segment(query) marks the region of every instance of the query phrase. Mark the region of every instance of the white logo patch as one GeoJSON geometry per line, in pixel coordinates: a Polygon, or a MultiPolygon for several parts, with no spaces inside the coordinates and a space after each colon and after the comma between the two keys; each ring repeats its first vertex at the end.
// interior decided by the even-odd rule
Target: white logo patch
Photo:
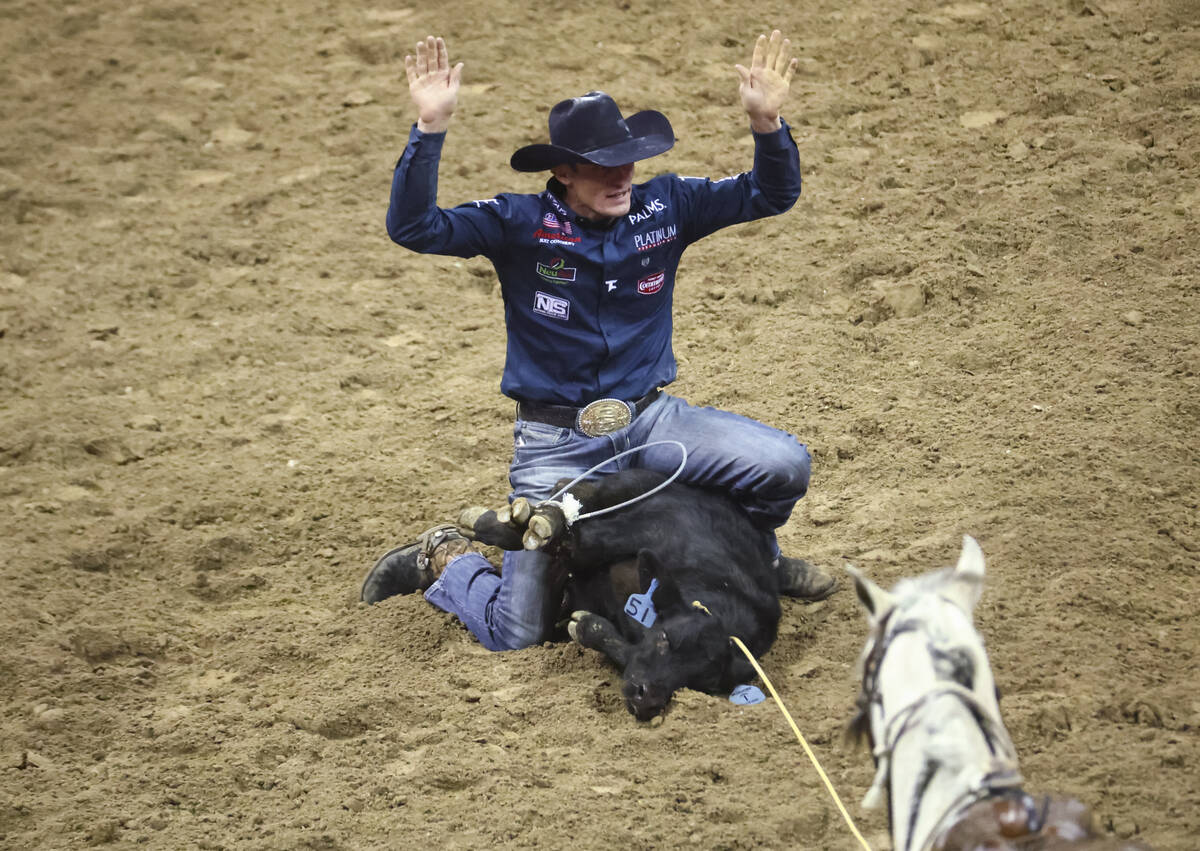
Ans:
{"type": "Polygon", "coordinates": [[[636,213],[631,213],[627,216],[630,223],[635,225],[652,217],[657,213],[666,209],[666,205],[658,198],[654,198],[646,203],[640,211],[636,213]]]}
{"type": "Polygon", "coordinates": [[[634,235],[634,241],[635,249],[639,252],[647,251],[673,241],[677,238],[677,225],[672,224],[664,227],[656,228],[645,233],[634,235]]]}
{"type": "Polygon", "coordinates": [[[569,301],[537,290],[535,294],[534,312],[542,315],[561,320],[569,320],[570,308],[569,301]]]}

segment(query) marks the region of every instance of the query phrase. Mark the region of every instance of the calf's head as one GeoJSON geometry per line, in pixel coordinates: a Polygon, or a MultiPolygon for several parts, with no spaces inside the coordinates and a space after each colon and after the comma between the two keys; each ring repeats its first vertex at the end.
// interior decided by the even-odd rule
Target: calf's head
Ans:
{"type": "MultiPolygon", "coordinates": [[[[686,687],[717,694],[726,688],[731,657],[729,637],[719,620],[685,602],[677,586],[660,570],[653,570],[659,582],[652,601],[658,614],[657,621],[630,650],[623,672],[623,694],[628,709],[638,720],[646,721],[661,713],[677,690],[686,687]]],[[[639,566],[645,570],[653,556],[645,552],[639,554],[639,566]]]]}

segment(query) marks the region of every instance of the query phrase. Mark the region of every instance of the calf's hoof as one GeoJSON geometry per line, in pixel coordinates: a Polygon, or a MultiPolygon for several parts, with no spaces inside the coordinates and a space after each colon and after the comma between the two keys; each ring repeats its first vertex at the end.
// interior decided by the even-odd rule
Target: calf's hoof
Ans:
{"type": "Polygon", "coordinates": [[[582,611],[573,611],[570,617],[570,621],[567,626],[567,631],[571,639],[581,644],[585,643],[581,637],[580,626],[580,622],[587,617],[593,617],[590,612],[582,611]]]}
{"type": "Polygon", "coordinates": [[[558,504],[547,502],[538,505],[533,511],[527,522],[527,530],[524,537],[524,545],[526,549],[531,550],[540,549],[549,543],[561,537],[567,529],[566,517],[562,509],[558,504]]]}
{"type": "Polygon", "coordinates": [[[613,624],[606,619],[593,613],[585,611],[574,611],[571,616],[571,620],[567,628],[568,633],[573,640],[585,647],[608,652],[606,645],[610,642],[624,642],[613,624]]]}
{"type": "Polygon", "coordinates": [[[472,506],[463,509],[460,513],[456,521],[460,533],[469,538],[474,539],[478,537],[476,530],[476,525],[490,510],[481,506],[472,506]]]}
{"type": "Polygon", "coordinates": [[[503,523],[518,527],[525,527],[533,511],[533,507],[525,497],[517,497],[510,504],[503,507],[496,512],[498,520],[503,523]]]}
{"type": "Polygon", "coordinates": [[[461,534],[471,539],[506,550],[522,550],[522,535],[524,530],[509,523],[502,522],[498,512],[479,506],[473,506],[463,510],[457,518],[457,525],[461,534]]]}

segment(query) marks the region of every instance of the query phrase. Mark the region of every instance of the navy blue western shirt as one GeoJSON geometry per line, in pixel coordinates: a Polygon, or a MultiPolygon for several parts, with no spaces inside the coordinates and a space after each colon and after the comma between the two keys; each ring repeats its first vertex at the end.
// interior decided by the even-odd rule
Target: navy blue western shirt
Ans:
{"type": "Polygon", "coordinates": [[[676,364],[672,349],[672,298],[679,261],[686,246],[723,227],[784,212],[794,204],[801,190],[798,150],[786,125],[773,133],[755,134],[754,170],[720,180],[662,175],[632,187],[630,211],[610,224],[598,225],[578,216],[549,188],[540,194],[503,194],[448,209],[437,208],[437,171],[445,134],[424,134],[414,127],[395,170],[386,222],[389,235],[397,243],[414,251],[463,257],[486,256],[496,268],[504,301],[508,345],[500,392],[516,400],[580,406],[605,396],[633,400],[676,379],[676,364]]]}

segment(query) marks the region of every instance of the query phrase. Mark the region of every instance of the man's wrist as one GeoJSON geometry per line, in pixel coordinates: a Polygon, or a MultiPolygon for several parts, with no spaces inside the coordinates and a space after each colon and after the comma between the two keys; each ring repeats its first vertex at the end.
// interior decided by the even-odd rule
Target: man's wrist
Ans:
{"type": "Polygon", "coordinates": [[[446,132],[450,123],[450,117],[428,121],[422,118],[418,118],[417,123],[417,129],[423,133],[431,134],[442,133],[446,132]]]}
{"type": "Polygon", "coordinates": [[[769,133],[777,131],[783,126],[779,115],[769,117],[763,116],[751,116],[750,121],[751,130],[758,133],[769,133]]]}

